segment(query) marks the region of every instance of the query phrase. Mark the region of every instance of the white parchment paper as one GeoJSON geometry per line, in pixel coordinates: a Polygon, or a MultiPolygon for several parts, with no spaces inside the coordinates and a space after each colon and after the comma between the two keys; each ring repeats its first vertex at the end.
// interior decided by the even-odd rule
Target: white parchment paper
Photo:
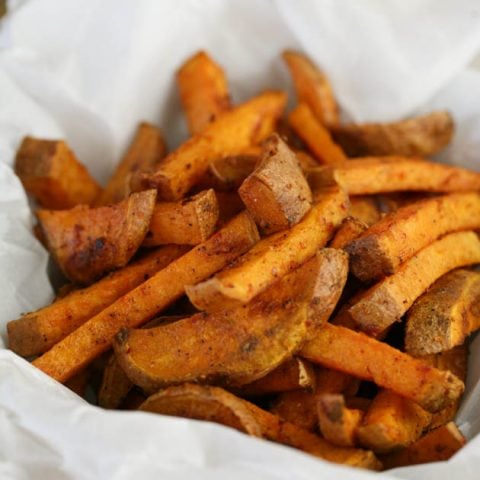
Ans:
{"type": "Polygon", "coordinates": [[[291,449],[255,439],[217,425],[140,413],[104,411],[88,404],[4,348],[6,322],[47,303],[53,295],[46,272],[48,256],[31,234],[32,219],[23,190],[11,168],[17,146],[25,134],[51,138],[65,138],[99,181],[105,181],[141,119],[155,122],[164,129],[172,147],[187,137],[173,78],[174,71],[185,58],[199,49],[207,49],[227,70],[234,100],[239,102],[269,87],[291,90],[288,76],[278,54],[285,48],[302,49],[315,59],[329,75],[346,116],[358,121],[390,120],[434,108],[447,108],[455,114],[458,134],[440,160],[480,169],[480,61],[474,59],[480,50],[480,5],[474,0],[345,0],[293,1],[135,0],[19,0],[10,2],[10,13],[0,25],[0,479],[130,478],[194,479],[364,479],[375,478],[436,479],[477,479],[480,454],[480,389],[480,337],[473,341],[467,392],[457,420],[471,442],[447,463],[404,468],[380,474],[358,471],[324,462],[291,449]]]}

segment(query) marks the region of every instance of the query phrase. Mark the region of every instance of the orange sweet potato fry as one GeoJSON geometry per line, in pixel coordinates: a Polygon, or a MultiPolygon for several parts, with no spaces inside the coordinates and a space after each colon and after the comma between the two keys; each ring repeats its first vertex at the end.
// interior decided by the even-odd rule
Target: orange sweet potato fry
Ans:
{"type": "Polygon", "coordinates": [[[135,253],[141,244],[148,230],[155,203],[156,194],[154,190],[133,194],[127,199],[117,204],[105,207],[90,208],[86,206],[77,206],[72,209],[59,211],[39,210],[37,214],[50,251],[60,267],[67,277],[74,282],[88,285],[113,269],[125,266],[135,253]]]}
{"type": "Polygon", "coordinates": [[[159,200],[174,201],[183,198],[187,192],[201,180],[212,162],[231,155],[236,155],[244,149],[260,142],[273,132],[275,125],[285,106],[287,96],[281,92],[270,91],[266,92],[223,114],[218,119],[166,157],[154,172],[146,174],[141,173],[132,177],[132,187],[135,191],[150,188],[158,188],[159,200]]]}
{"type": "Polygon", "coordinates": [[[143,245],[148,247],[165,244],[196,245],[205,240],[214,233],[219,217],[219,207],[216,195],[213,190],[207,190],[197,194],[180,202],[160,202],[155,205],[150,223],[149,229],[144,240],[143,245]]]}
{"type": "Polygon", "coordinates": [[[187,120],[190,134],[194,135],[204,130],[206,126],[217,118],[222,113],[230,110],[231,106],[228,88],[228,84],[223,70],[206,52],[200,51],[188,59],[181,67],[178,71],[176,78],[182,104],[187,120]]]}
{"type": "Polygon", "coordinates": [[[149,279],[116,301],[77,329],[58,343],[50,350],[35,360],[33,364],[58,381],[64,382],[110,347],[113,337],[122,328],[135,328],[145,323],[184,294],[185,284],[194,283],[210,276],[250,248],[259,238],[254,222],[248,214],[241,213],[210,238],[183,255],[158,272],[149,279]]]}
{"type": "Polygon", "coordinates": [[[115,170],[104,189],[94,202],[95,206],[102,206],[118,202],[126,198],[130,193],[130,179],[132,174],[138,171],[148,171],[156,167],[166,154],[166,145],[161,130],[157,127],[143,121],[138,127],[134,138],[129,148],[115,170]]]}
{"type": "Polygon", "coordinates": [[[78,160],[65,142],[36,139],[31,137],[25,137],[17,153],[15,161],[15,172],[19,177],[25,189],[38,203],[42,208],[53,209],[68,209],[80,204],[91,204],[101,191],[100,187],[87,170],[78,160]]]}
{"type": "Polygon", "coordinates": [[[314,393],[304,390],[294,390],[280,393],[270,406],[269,411],[278,416],[283,420],[298,426],[303,429],[310,431],[316,430],[318,419],[316,411],[316,398],[314,393]]]}
{"type": "Polygon", "coordinates": [[[436,412],[454,402],[463,392],[464,385],[457,377],[450,372],[441,371],[422,362],[386,344],[365,335],[347,328],[327,323],[317,331],[315,337],[302,348],[300,355],[315,363],[373,382],[380,386],[391,390],[414,401],[430,412],[436,412]]]}
{"type": "Polygon", "coordinates": [[[332,248],[336,248],[343,249],[353,241],[363,234],[368,229],[368,225],[363,222],[357,218],[350,216],[345,218],[333,238],[330,242],[329,246],[332,248]]]}

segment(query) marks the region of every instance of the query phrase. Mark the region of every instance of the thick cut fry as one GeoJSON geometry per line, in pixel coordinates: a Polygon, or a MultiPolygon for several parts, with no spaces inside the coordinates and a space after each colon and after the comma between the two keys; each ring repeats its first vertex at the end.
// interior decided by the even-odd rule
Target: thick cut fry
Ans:
{"type": "Polygon", "coordinates": [[[204,241],[214,233],[219,217],[219,207],[216,195],[213,190],[208,190],[199,193],[187,199],[180,202],[162,202],[155,205],[150,223],[150,226],[143,244],[145,246],[153,246],[165,244],[196,245],[204,241]]]}
{"type": "Polygon", "coordinates": [[[378,207],[377,203],[373,197],[367,196],[356,196],[349,199],[351,203],[349,215],[358,220],[365,223],[366,225],[371,226],[381,219],[381,212],[378,207]]]}
{"type": "Polygon", "coordinates": [[[210,314],[201,313],[175,323],[148,330],[122,330],[114,342],[114,348],[121,365],[131,380],[145,390],[152,391],[164,386],[191,381],[236,386],[248,384],[264,376],[277,367],[299,349],[310,334],[314,324],[310,315],[310,304],[316,301],[318,279],[324,266],[324,258],[316,256],[299,268],[283,278],[248,304],[210,314]]]}
{"type": "Polygon", "coordinates": [[[81,326],[32,363],[58,381],[63,382],[67,380],[83,367],[109,348],[116,333],[122,328],[135,328],[145,323],[184,294],[184,285],[205,279],[220,269],[250,248],[259,238],[254,222],[248,214],[244,213],[236,217],[218,232],[208,239],[165,267],[145,282],[125,295],[81,326]]]}
{"type": "Polygon", "coordinates": [[[319,428],[324,438],[333,444],[340,446],[351,447],[356,445],[356,439],[357,429],[362,419],[364,413],[359,410],[346,408],[344,397],[338,394],[323,394],[318,396],[317,408],[319,428]]]}
{"type": "Polygon", "coordinates": [[[313,191],[334,184],[341,186],[351,195],[361,195],[403,191],[446,192],[480,190],[480,173],[457,167],[426,161],[422,159],[390,156],[392,157],[368,157],[351,160],[338,165],[329,165],[310,170],[307,177],[313,191]]]}
{"type": "Polygon", "coordinates": [[[266,142],[261,160],[255,169],[245,180],[239,189],[239,194],[248,209],[264,233],[269,234],[288,228],[298,223],[305,215],[311,207],[312,201],[312,194],[295,155],[277,134],[273,134],[266,142]]]}
{"type": "Polygon", "coordinates": [[[387,453],[406,446],[417,440],[429,425],[433,415],[411,400],[403,397],[389,390],[381,390],[373,400],[357,432],[358,439],[361,445],[379,453],[387,453]]]}
{"type": "Polygon", "coordinates": [[[391,325],[402,317],[420,295],[441,276],[456,268],[477,263],[480,263],[480,240],[474,232],[460,232],[450,234],[426,247],[401,265],[396,273],[377,283],[362,295],[360,300],[348,309],[350,315],[360,329],[373,336],[380,335],[391,325]]]}
{"type": "Polygon", "coordinates": [[[187,294],[191,302],[200,310],[212,311],[220,309],[229,304],[246,303],[281,277],[314,255],[316,251],[327,243],[336,228],[346,215],[348,208],[348,199],[342,190],[332,188],[321,196],[300,223],[283,232],[279,232],[262,240],[252,249],[235,263],[212,278],[198,285],[186,287],[187,294]]]}
{"type": "Polygon", "coordinates": [[[329,132],[314,115],[311,109],[305,103],[301,103],[290,113],[288,119],[292,128],[305,143],[318,161],[320,164],[334,164],[344,162],[348,159],[342,150],[333,140],[329,132]]]}
{"type": "Polygon", "coordinates": [[[157,166],[166,153],[166,145],[161,130],[157,127],[143,121],[138,127],[134,138],[130,146],[103,190],[95,201],[95,206],[102,206],[118,202],[128,197],[130,193],[130,179],[132,174],[138,171],[148,171],[157,166]]]}
{"type": "Polygon", "coordinates": [[[100,187],[88,172],[86,168],[80,163],[64,141],[54,141],[35,139],[27,136],[23,141],[17,153],[15,163],[15,171],[27,192],[32,195],[41,207],[49,209],[68,209],[80,204],[91,204],[100,192],[100,187]]]}
{"type": "Polygon", "coordinates": [[[214,62],[206,52],[200,51],[187,60],[178,71],[176,77],[182,104],[187,120],[190,134],[194,135],[204,130],[206,126],[217,118],[222,113],[229,110],[231,106],[230,101],[227,81],[224,73],[220,66],[214,62]]]}
{"type": "Polygon", "coordinates": [[[451,115],[445,111],[439,111],[393,123],[346,124],[333,127],[332,134],[336,142],[338,142],[349,156],[354,157],[385,155],[414,156],[428,157],[437,153],[449,144],[454,132],[454,124],[451,115]]]}
{"type": "Polygon", "coordinates": [[[379,386],[389,389],[416,402],[428,411],[436,412],[454,402],[462,393],[464,386],[462,382],[450,372],[443,372],[409,356],[384,343],[378,341],[363,334],[344,327],[327,324],[317,331],[316,336],[302,348],[300,355],[315,363],[353,375],[362,379],[375,382],[379,386]]]}
{"type": "Polygon", "coordinates": [[[468,335],[480,327],[480,273],[466,270],[456,270],[442,277],[424,294],[416,301],[408,313],[406,327],[405,350],[415,356],[423,355],[445,351],[463,343],[468,335]]]}
{"type": "Polygon", "coordinates": [[[350,264],[353,274],[363,281],[370,281],[395,273],[401,264],[410,258],[417,252],[431,243],[441,236],[453,231],[480,229],[480,193],[455,193],[418,202],[405,206],[386,216],[347,246],[346,250],[350,255],[350,264]]]}
{"type": "Polygon", "coordinates": [[[307,104],[321,122],[328,127],[336,126],[339,122],[339,118],[338,107],[335,100],[332,88],[325,74],[318,69],[306,56],[297,52],[286,50],[282,56],[288,67],[293,80],[297,96],[298,102],[303,102],[307,104]]]}
{"type": "Polygon", "coordinates": [[[299,449],[333,462],[343,463],[367,468],[378,469],[380,465],[375,456],[370,452],[357,449],[337,448],[315,435],[290,424],[283,422],[277,417],[234,395],[218,387],[185,384],[180,386],[170,387],[151,396],[140,406],[140,410],[163,414],[216,422],[236,429],[254,436],[285,444],[299,449]]]}
{"type": "Polygon", "coordinates": [[[288,360],[272,371],[265,376],[249,384],[242,386],[237,393],[242,396],[249,396],[251,397],[302,389],[311,391],[315,388],[316,380],[315,370],[309,362],[295,357],[288,360]]]}
{"type": "Polygon", "coordinates": [[[414,465],[448,460],[459,450],[465,445],[466,441],[462,434],[452,421],[446,425],[433,430],[417,441],[401,451],[392,453],[383,457],[384,467],[387,469],[410,465],[414,465]]]}
{"type": "Polygon", "coordinates": [[[113,269],[125,266],[135,253],[141,244],[147,232],[154,208],[156,195],[155,189],[130,195],[128,199],[112,206],[93,208],[85,206],[77,206],[70,210],[57,211],[39,210],[37,214],[47,241],[49,249],[58,264],[67,277],[74,282],[88,285],[113,269]]]}
{"type": "Polygon", "coordinates": [[[281,92],[267,92],[258,96],[221,116],[201,133],[197,134],[165,158],[155,172],[147,174],[139,174],[132,177],[132,187],[135,191],[150,188],[157,188],[160,200],[172,201],[181,199],[195,184],[201,180],[211,163],[228,156],[237,154],[244,149],[260,142],[273,132],[275,125],[285,106],[287,96],[281,92]]]}
{"type": "Polygon", "coordinates": [[[350,217],[345,218],[339,228],[335,234],[329,245],[332,249],[333,248],[343,249],[349,244],[356,239],[363,233],[368,229],[368,225],[360,220],[354,217],[348,216],[350,217]]]}
{"type": "Polygon", "coordinates": [[[140,260],[113,273],[88,287],[74,291],[50,305],[34,312],[29,313],[16,320],[10,321],[7,325],[9,348],[18,354],[26,357],[44,353],[74,330],[125,294],[146,280],[151,276],[187,251],[187,247],[173,246],[167,246],[146,256],[140,260]]]}

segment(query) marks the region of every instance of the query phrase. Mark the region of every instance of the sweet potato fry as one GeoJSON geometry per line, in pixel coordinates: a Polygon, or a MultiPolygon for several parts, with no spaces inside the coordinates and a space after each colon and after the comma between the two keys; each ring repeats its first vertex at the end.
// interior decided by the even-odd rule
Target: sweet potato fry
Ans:
{"type": "Polygon", "coordinates": [[[80,204],[91,204],[100,192],[100,187],[88,172],[86,168],[80,163],[64,141],[54,141],[37,139],[30,137],[25,137],[17,153],[15,161],[15,172],[19,177],[26,191],[31,194],[42,208],[53,209],[68,209],[80,204]]]}
{"type": "Polygon", "coordinates": [[[315,116],[311,109],[304,103],[300,103],[289,115],[288,119],[292,128],[305,143],[318,161],[320,164],[334,164],[343,162],[348,159],[342,150],[333,140],[329,132],[315,116]]]}
{"type": "Polygon", "coordinates": [[[463,383],[450,372],[441,371],[409,356],[390,346],[365,335],[347,328],[327,323],[317,331],[315,337],[302,348],[300,355],[315,363],[373,382],[382,387],[393,390],[400,395],[413,400],[430,412],[436,412],[453,402],[461,395],[464,387],[463,383]]]}
{"type": "Polygon", "coordinates": [[[459,450],[465,445],[466,441],[462,434],[453,422],[447,424],[431,431],[408,447],[402,450],[382,457],[384,468],[389,469],[409,465],[413,465],[448,460],[459,450]]]}
{"type": "Polygon", "coordinates": [[[158,271],[187,251],[187,247],[173,246],[164,247],[125,267],[115,272],[86,288],[73,291],[68,295],[48,306],[27,314],[16,320],[10,321],[7,325],[9,348],[18,354],[26,357],[44,353],[74,330],[125,294],[143,282],[158,271]]]}
{"type": "Polygon", "coordinates": [[[200,310],[212,311],[224,308],[226,304],[246,303],[281,277],[314,255],[318,249],[326,244],[335,229],[341,222],[346,215],[348,208],[348,200],[343,191],[336,189],[328,190],[320,197],[300,223],[294,225],[291,229],[277,233],[261,240],[257,245],[235,263],[212,278],[202,283],[186,288],[187,294],[191,302],[200,310]]]}
{"type": "Polygon", "coordinates": [[[87,368],[78,373],[67,382],[66,381],[65,386],[75,393],[81,397],[85,397],[84,396],[90,380],[91,374],[90,370],[87,368]]]}
{"type": "Polygon", "coordinates": [[[360,300],[351,306],[348,311],[352,318],[360,329],[373,336],[379,335],[391,325],[402,317],[420,295],[441,276],[456,268],[477,263],[480,263],[480,240],[474,232],[460,232],[447,235],[426,247],[402,264],[396,273],[380,281],[363,294],[360,300]]]}
{"type": "Polygon", "coordinates": [[[236,191],[227,192],[217,191],[216,195],[219,207],[219,224],[221,225],[229,220],[242,211],[245,207],[240,197],[236,191]]]}
{"type": "Polygon", "coordinates": [[[349,244],[356,239],[363,233],[368,229],[368,225],[357,218],[350,216],[345,218],[333,238],[330,242],[329,247],[334,248],[343,249],[349,244]]]}
{"type": "Polygon", "coordinates": [[[134,386],[123,370],[120,366],[114,354],[112,354],[103,372],[102,381],[98,394],[98,405],[107,409],[113,409],[118,408],[134,386]]]}
{"type": "Polygon", "coordinates": [[[339,165],[329,165],[318,167],[309,171],[307,178],[313,190],[334,184],[341,186],[351,195],[357,195],[372,194],[401,191],[446,192],[480,190],[480,173],[457,167],[426,161],[422,159],[390,156],[392,157],[367,157],[350,160],[339,165]]]}
{"type": "Polygon", "coordinates": [[[363,417],[362,411],[345,407],[345,401],[343,396],[338,394],[323,394],[318,396],[317,405],[318,421],[320,431],[325,439],[335,445],[349,447],[356,446],[356,441],[357,429],[363,417]]]}
{"type": "Polygon", "coordinates": [[[420,438],[423,432],[429,425],[433,415],[411,400],[403,397],[389,390],[381,390],[373,400],[362,422],[357,431],[358,440],[362,446],[379,453],[387,453],[405,447],[420,438]]]}
{"type": "Polygon", "coordinates": [[[216,422],[236,429],[254,436],[285,444],[299,449],[333,462],[343,463],[367,468],[378,469],[380,465],[375,456],[370,452],[357,449],[350,449],[335,447],[319,437],[296,426],[283,422],[279,418],[232,394],[218,387],[185,384],[178,386],[170,387],[151,396],[140,406],[140,410],[163,414],[216,422]]]}
{"type": "Polygon", "coordinates": [[[480,229],[480,193],[455,193],[425,200],[405,206],[386,216],[348,245],[345,250],[350,254],[350,267],[355,276],[365,282],[380,278],[397,272],[401,264],[410,258],[417,252],[431,243],[441,236],[453,231],[480,229]]]}
{"type": "Polygon", "coordinates": [[[338,124],[339,118],[338,107],[335,100],[332,88],[325,74],[318,69],[306,56],[297,52],[286,50],[282,56],[288,67],[294,83],[298,102],[305,102],[324,125],[331,127],[338,124]]]}
{"type": "Polygon", "coordinates": [[[113,343],[120,364],[131,380],[145,390],[152,391],[164,386],[191,381],[232,386],[241,386],[252,382],[272,371],[299,349],[309,335],[314,324],[310,316],[310,304],[316,300],[318,278],[322,273],[325,261],[321,256],[315,256],[301,267],[284,277],[248,304],[210,314],[199,313],[189,318],[168,325],[146,330],[122,330],[113,343]]]}
{"type": "Polygon", "coordinates": [[[428,157],[437,153],[450,143],[454,130],[454,124],[451,115],[445,111],[439,111],[393,123],[385,123],[349,124],[337,125],[332,128],[332,134],[336,142],[340,144],[349,157],[357,157],[383,155],[416,156],[428,157]]]}
{"type": "Polygon", "coordinates": [[[184,285],[194,283],[210,276],[250,248],[258,239],[258,232],[252,219],[247,213],[241,213],[210,238],[171,263],[163,269],[92,318],[57,344],[50,350],[35,360],[33,364],[58,381],[63,382],[67,380],[83,367],[109,348],[113,338],[120,329],[128,327],[133,328],[144,324],[184,294],[184,285]]]}
{"type": "Polygon", "coordinates": [[[94,203],[95,206],[102,206],[118,202],[128,197],[130,193],[130,179],[132,174],[138,171],[148,171],[154,168],[166,154],[166,145],[161,131],[158,127],[145,122],[141,122],[138,127],[134,138],[129,148],[115,170],[104,189],[96,199],[94,203]]]}
{"type": "Polygon", "coordinates": [[[296,156],[301,168],[303,172],[305,172],[312,168],[316,168],[318,166],[318,162],[309,154],[305,151],[304,150],[300,150],[294,149],[296,150],[293,150],[296,156]]]}
{"type": "Polygon", "coordinates": [[[288,228],[298,223],[305,215],[311,207],[312,201],[312,194],[295,155],[277,134],[273,134],[265,143],[262,157],[256,168],[245,180],[240,187],[238,192],[244,203],[263,232],[269,234],[288,228]]]}
{"type": "Polygon", "coordinates": [[[311,391],[315,388],[316,380],[315,371],[312,366],[308,361],[295,357],[288,360],[272,371],[265,376],[249,384],[243,386],[235,392],[242,396],[247,396],[251,397],[302,389],[311,391]]]}
{"type": "Polygon", "coordinates": [[[349,215],[358,220],[365,223],[366,225],[371,226],[381,219],[381,212],[378,207],[377,203],[373,197],[369,196],[356,196],[350,198],[351,205],[350,208],[349,215]]]}
{"type": "Polygon", "coordinates": [[[90,208],[86,206],[78,206],[68,210],[59,211],[39,210],[37,214],[50,251],[60,267],[67,277],[74,282],[81,284],[89,284],[114,269],[125,266],[135,253],[141,244],[148,230],[155,203],[156,194],[155,189],[134,194],[127,199],[117,204],[104,207],[90,208]]]}
{"type": "Polygon", "coordinates": [[[132,177],[132,190],[142,190],[150,188],[158,188],[159,200],[173,201],[181,199],[196,183],[200,181],[211,163],[230,155],[236,155],[244,149],[260,142],[273,132],[275,125],[285,106],[286,98],[285,93],[270,91],[260,95],[224,114],[211,124],[201,133],[197,134],[165,158],[154,172],[145,174],[141,173],[132,177]]]}
{"type": "Polygon", "coordinates": [[[269,411],[278,416],[283,420],[298,426],[303,429],[310,431],[315,431],[318,423],[318,418],[316,410],[316,397],[314,393],[304,390],[294,390],[280,393],[270,406],[269,411]]]}
{"type": "Polygon", "coordinates": [[[480,327],[480,273],[461,269],[449,273],[438,279],[427,292],[417,299],[408,313],[406,327],[405,350],[415,356],[430,354],[448,350],[463,343],[468,335],[480,327]]]}
{"type": "Polygon", "coordinates": [[[183,109],[186,116],[190,134],[194,135],[204,130],[207,125],[213,121],[221,114],[231,108],[227,81],[224,73],[220,66],[214,62],[206,52],[200,51],[188,59],[181,67],[178,71],[176,77],[183,109]]]}
{"type": "Polygon", "coordinates": [[[206,240],[215,230],[219,217],[219,206],[214,190],[208,190],[199,193],[191,197],[180,202],[160,202],[155,205],[147,234],[143,243],[144,246],[153,246],[165,244],[196,245],[206,240]]]}

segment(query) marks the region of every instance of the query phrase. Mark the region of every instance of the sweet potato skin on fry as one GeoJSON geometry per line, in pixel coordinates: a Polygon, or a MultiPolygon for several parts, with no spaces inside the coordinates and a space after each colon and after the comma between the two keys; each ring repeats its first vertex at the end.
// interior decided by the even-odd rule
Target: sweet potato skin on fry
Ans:
{"type": "Polygon", "coordinates": [[[255,224],[247,213],[241,213],[205,242],[197,246],[173,262],[136,288],[125,295],[74,331],[51,349],[32,363],[58,381],[63,382],[67,380],[83,367],[109,348],[116,333],[122,328],[135,328],[145,323],[184,294],[185,284],[194,283],[210,276],[250,248],[259,238],[255,224]]]}
{"type": "Polygon", "coordinates": [[[387,123],[347,124],[334,126],[331,131],[336,142],[340,144],[349,157],[357,157],[391,155],[428,157],[437,153],[449,144],[454,132],[454,124],[451,115],[445,111],[439,111],[393,123],[387,123]]]}
{"type": "Polygon", "coordinates": [[[284,109],[286,101],[286,95],[281,92],[270,91],[264,93],[225,113],[202,132],[193,137],[167,156],[161,163],[157,170],[149,174],[140,174],[132,177],[132,187],[134,191],[157,187],[159,200],[173,201],[181,199],[196,184],[201,181],[210,164],[218,159],[237,154],[244,149],[260,142],[273,132],[276,123],[284,109]]]}
{"type": "Polygon", "coordinates": [[[51,305],[27,314],[16,320],[10,321],[7,325],[9,348],[18,354],[26,357],[44,353],[74,330],[125,294],[146,280],[151,276],[187,251],[187,247],[173,246],[166,246],[115,272],[86,288],[75,290],[65,297],[56,301],[51,305]]]}
{"type": "Polygon", "coordinates": [[[450,372],[444,372],[429,366],[386,344],[378,341],[360,332],[355,332],[351,329],[326,323],[322,328],[318,330],[314,338],[306,343],[299,355],[315,363],[350,374],[368,381],[373,381],[378,385],[411,399],[430,412],[437,412],[456,400],[463,393],[464,386],[462,382],[450,372]]]}
{"type": "Polygon", "coordinates": [[[441,236],[454,231],[480,229],[480,194],[472,192],[468,193],[456,193],[416,202],[401,208],[384,217],[380,221],[354,240],[345,249],[350,255],[350,267],[355,276],[365,282],[380,278],[394,273],[402,263],[412,257],[415,253],[431,243],[441,236]]]}
{"type": "Polygon", "coordinates": [[[299,222],[310,209],[312,201],[312,194],[295,155],[277,134],[273,134],[265,143],[262,157],[256,168],[245,180],[240,187],[238,192],[244,203],[263,232],[269,234],[285,229],[299,222]]]}
{"type": "Polygon", "coordinates": [[[126,198],[130,193],[130,179],[132,174],[139,171],[148,171],[156,166],[164,158],[167,148],[161,131],[158,127],[143,121],[138,127],[133,140],[130,146],[122,159],[119,163],[104,189],[95,200],[94,205],[101,206],[116,203],[126,198]]]}
{"type": "Polygon", "coordinates": [[[317,118],[327,127],[331,127],[338,124],[339,120],[339,116],[338,107],[333,92],[332,88],[326,76],[304,55],[298,52],[286,50],[282,56],[288,67],[293,80],[297,96],[298,102],[305,102],[312,110],[317,118]]]}
{"type": "Polygon", "coordinates": [[[461,269],[449,273],[440,278],[428,291],[417,300],[408,313],[406,326],[405,349],[408,353],[417,356],[441,352],[452,348],[463,343],[468,335],[480,327],[480,273],[461,269]]]}
{"type": "Polygon", "coordinates": [[[144,240],[143,245],[148,247],[165,244],[196,245],[207,239],[210,235],[214,233],[219,217],[219,207],[216,195],[214,191],[210,189],[199,193],[191,197],[180,202],[160,202],[155,205],[150,223],[149,229],[144,240]]]}
{"type": "Polygon", "coordinates": [[[177,72],[176,78],[182,104],[187,120],[190,134],[194,135],[204,130],[206,126],[216,119],[219,115],[231,108],[230,100],[227,81],[224,73],[220,66],[214,62],[212,58],[204,51],[200,51],[188,59],[177,72]]]}
{"type": "Polygon", "coordinates": [[[155,189],[131,195],[129,198],[115,205],[105,207],[91,208],[84,206],[77,206],[70,210],[57,211],[39,210],[37,214],[50,251],[62,270],[69,279],[80,284],[88,284],[99,278],[113,269],[125,266],[138,249],[147,233],[155,202],[156,194],[155,189]]]}
{"type": "Polygon", "coordinates": [[[387,157],[366,157],[350,160],[340,165],[329,165],[319,167],[308,172],[307,178],[313,191],[319,188],[334,184],[340,185],[351,195],[360,195],[404,191],[447,192],[480,190],[480,173],[457,167],[426,161],[424,159],[389,156],[387,157]]]}
{"type": "Polygon", "coordinates": [[[314,255],[317,249],[325,245],[337,227],[346,215],[348,208],[348,199],[342,190],[334,188],[325,192],[312,207],[302,221],[295,225],[291,229],[277,233],[263,239],[245,255],[240,258],[237,262],[214,277],[197,285],[187,287],[186,291],[190,300],[198,309],[208,311],[215,311],[229,304],[246,303],[278,279],[314,255]]]}
{"type": "Polygon", "coordinates": [[[15,161],[15,172],[19,177],[26,191],[31,194],[42,208],[51,209],[68,209],[80,204],[91,204],[100,192],[100,187],[90,175],[85,167],[80,163],[64,141],[54,141],[37,139],[30,137],[25,137],[17,153],[15,161]]]}

